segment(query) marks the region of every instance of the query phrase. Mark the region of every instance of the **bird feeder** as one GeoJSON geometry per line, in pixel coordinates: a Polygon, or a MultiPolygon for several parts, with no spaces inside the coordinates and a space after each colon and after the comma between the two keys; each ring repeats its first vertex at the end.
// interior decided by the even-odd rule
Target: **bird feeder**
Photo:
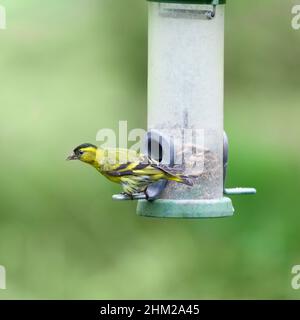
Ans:
{"type": "Polygon", "coordinates": [[[166,155],[170,166],[181,166],[184,174],[196,176],[193,187],[173,182],[160,182],[149,187],[150,201],[145,199],[139,200],[137,211],[140,216],[159,217],[197,218],[232,216],[234,211],[231,199],[226,196],[232,194],[248,194],[255,193],[255,189],[249,188],[224,189],[228,156],[228,141],[223,127],[224,73],[224,22],[225,0],[148,0],[149,12],[148,77],[148,134],[146,140],[145,147],[151,157],[161,162],[166,155]]]}

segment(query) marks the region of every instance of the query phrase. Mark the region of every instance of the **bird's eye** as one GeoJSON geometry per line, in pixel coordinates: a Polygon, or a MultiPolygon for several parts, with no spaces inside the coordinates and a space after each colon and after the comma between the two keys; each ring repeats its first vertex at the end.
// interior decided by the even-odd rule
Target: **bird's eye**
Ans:
{"type": "Polygon", "coordinates": [[[79,153],[81,155],[85,154],[84,153],[84,152],[80,150],[79,153]]]}

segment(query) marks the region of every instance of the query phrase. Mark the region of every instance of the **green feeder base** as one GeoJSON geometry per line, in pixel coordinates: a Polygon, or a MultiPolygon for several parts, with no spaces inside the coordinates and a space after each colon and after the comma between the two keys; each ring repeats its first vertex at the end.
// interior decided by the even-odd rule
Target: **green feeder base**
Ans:
{"type": "Polygon", "coordinates": [[[231,199],[224,197],[222,199],[204,200],[171,200],[161,199],[150,202],[146,200],[138,200],[137,213],[138,215],[147,217],[164,218],[213,218],[233,216],[234,210],[231,199]]]}

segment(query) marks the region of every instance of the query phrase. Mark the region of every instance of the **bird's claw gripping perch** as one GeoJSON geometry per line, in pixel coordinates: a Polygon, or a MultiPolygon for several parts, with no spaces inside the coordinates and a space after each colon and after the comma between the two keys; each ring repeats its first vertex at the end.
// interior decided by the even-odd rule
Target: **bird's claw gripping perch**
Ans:
{"type": "Polygon", "coordinates": [[[130,195],[122,193],[114,195],[112,197],[113,200],[121,201],[128,200],[143,200],[147,199],[147,196],[143,193],[134,194],[130,195]]]}
{"type": "Polygon", "coordinates": [[[123,201],[126,200],[142,200],[153,201],[154,199],[148,192],[148,190],[145,191],[140,193],[132,194],[127,194],[123,192],[124,193],[117,194],[112,196],[112,199],[115,200],[123,201]]]}

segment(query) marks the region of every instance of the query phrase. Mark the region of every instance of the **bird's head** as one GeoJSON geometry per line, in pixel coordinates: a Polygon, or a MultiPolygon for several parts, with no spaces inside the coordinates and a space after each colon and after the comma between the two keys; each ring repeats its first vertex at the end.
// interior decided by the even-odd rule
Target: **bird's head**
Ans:
{"type": "Polygon", "coordinates": [[[91,164],[96,160],[97,146],[96,146],[92,144],[86,143],[77,147],[73,150],[73,154],[68,157],[67,160],[79,160],[83,162],[91,164]]]}

